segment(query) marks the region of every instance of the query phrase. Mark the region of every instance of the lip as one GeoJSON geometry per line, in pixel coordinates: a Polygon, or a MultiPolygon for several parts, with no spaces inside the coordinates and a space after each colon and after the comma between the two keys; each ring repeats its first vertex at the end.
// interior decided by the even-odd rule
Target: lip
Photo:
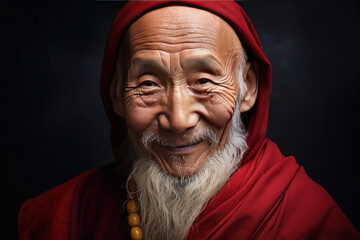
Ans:
{"type": "Polygon", "coordinates": [[[189,154],[202,142],[198,142],[196,143],[187,145],[179,146],[162,146],[165,148],[173,154],[180,155],[184,155],[189,154]]]}

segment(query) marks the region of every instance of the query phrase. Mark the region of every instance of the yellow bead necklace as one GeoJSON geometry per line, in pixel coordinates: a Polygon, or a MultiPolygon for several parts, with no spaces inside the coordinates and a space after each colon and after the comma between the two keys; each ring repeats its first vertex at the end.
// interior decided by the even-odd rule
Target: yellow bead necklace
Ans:
{"type": "Polygon", "coordinates": [[[131,177],[127,183],[127,194],[126,209],[128,216],[128,225],[131,227],[130,232],[130,236],[132,240],[143,240],[143,235],[141,227],[140,229],[141,219],[138,210],[136,194],[137,187],[135,182],[131,177]]]}

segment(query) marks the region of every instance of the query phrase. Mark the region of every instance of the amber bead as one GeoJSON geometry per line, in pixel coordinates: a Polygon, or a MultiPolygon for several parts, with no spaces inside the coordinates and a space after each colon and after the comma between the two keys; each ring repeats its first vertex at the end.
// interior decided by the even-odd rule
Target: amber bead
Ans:
{"type": "Polygon", "coordinates": [[[132,227],[130,231],[130,235],[132,240],[141,240],[143,239],[143,235],[142,231],[140,227],[132,227]]]}
{"type": "Polygon", "coordinates": [[[136,199],[136,194],[132,192],[129,192],[127,195],[127,199],[136,199]]]}
{"type": "Polygon", "coordinates": [[[140,226],[140,217],[138,213],[132,213],[130,214],[129,214],[128,218],[128,222],[129,226],[134,227],[140,226]]]}
{"type": "Polygon", "coordinates": [[[131,192],[135,192],[137,190],[137,186],[135,181],[134,181],[132,177],[130,180],[129,178],[128,185],[128,191],[131,192]]]}
{"type": "Polygon", "coordinates": [[[131,200],[129,200],[126,204],[126,209],[128,213],[128,214],[133,213],[137,211],[137,207],[135,201],[131,200]]]}

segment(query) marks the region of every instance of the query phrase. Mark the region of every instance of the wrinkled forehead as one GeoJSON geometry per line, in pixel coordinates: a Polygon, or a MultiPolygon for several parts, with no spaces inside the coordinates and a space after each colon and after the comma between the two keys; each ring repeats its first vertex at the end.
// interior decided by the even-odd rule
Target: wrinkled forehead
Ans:
{"type": "Polygon", "coordinates": [[[151,11],[142,16],[130,26],[127,32],[128,43],[130,48],[134,51],[153,49],[165,50],[171,52],[178,52],[184,49],[190,49],[205,48],[214,50],[221,52],[243,51],[240,41],[235,32],[228,23],[216,15],[204,10],[191,7],[181,6],[168,6],[151,11]]]}

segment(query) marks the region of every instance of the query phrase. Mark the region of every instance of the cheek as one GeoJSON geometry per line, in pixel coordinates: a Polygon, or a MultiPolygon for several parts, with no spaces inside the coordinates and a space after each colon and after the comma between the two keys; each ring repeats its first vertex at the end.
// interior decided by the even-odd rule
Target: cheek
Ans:
{"type": "Polygon", "coordinates": [[[207,114],[208,121],[215,125],[220,129],[224,129],[231,118],[234,112],[235,105],[235,101],[236,100],[230,99],[222,94],[217,93],[213,93],[210,99],[207,101],[202,102],[202,103],[206,110],[207,114]]]}
{"type": "MultiPolygon", "coordinates": [[[[214,124],[215,124],[222,129],[225,129],[227,124],[232,117],[233,116],[237,98],[238,91],[237,82],[237,78],[235,69],[230,65],[226,67],[226,74],[221,78],[216,81],[217,85],[213,87],[210,91],[211,96],[209,100],[202,103],[206,108],[209,115],[209,120],[214,124]]],[[[234,62],[228,61],[232,64],[234,62]]]]}
{"type": "Polygon", "coordinates": [[[136,108],[129,108],[126,114],[125,120],[129,129],[130,130],[135,133],[143,131],[149,125],[150,125],[154,118],[151,113],[151,112],[146,109],[142,108],[138,108],[134,107],[136,108]]]}
{"type": "Polygon", "coordinates": [[[233,115],[236,104],[237,94],[237,87],[236,80],[235,71],[231,71],[231,67],[227,67],[226,75],[216,81],[217,85],[214,86],[210,91],[210,98],[206,101],[201,102],[205,107],[207,109],[209,121],[216,125],[222,129],[224,129],[229,121],[233,115]]]}
{"type": "Polygon", "coordinates": [[[156,120],[156,116],[159,110],[158,102],[160,102],[163,97],[163,93],[160,91],[150,96],[146,95],[139,95],[134,92],[130,92],[124,95],[124,106],[125,112],[124,116],[128,129],[135,134],[143,131],[156,120]]]}
{"type": "Polygon", "coordinates": [[[155,120],[156,116],[154,113],[152,108],[146,107],[141,104],[136,104],[136,100],[135,102],[129,102],[125,107],[126,111],[125,112],[125,119],[128,129],[135,134],[143,131],[155,120]]]}

